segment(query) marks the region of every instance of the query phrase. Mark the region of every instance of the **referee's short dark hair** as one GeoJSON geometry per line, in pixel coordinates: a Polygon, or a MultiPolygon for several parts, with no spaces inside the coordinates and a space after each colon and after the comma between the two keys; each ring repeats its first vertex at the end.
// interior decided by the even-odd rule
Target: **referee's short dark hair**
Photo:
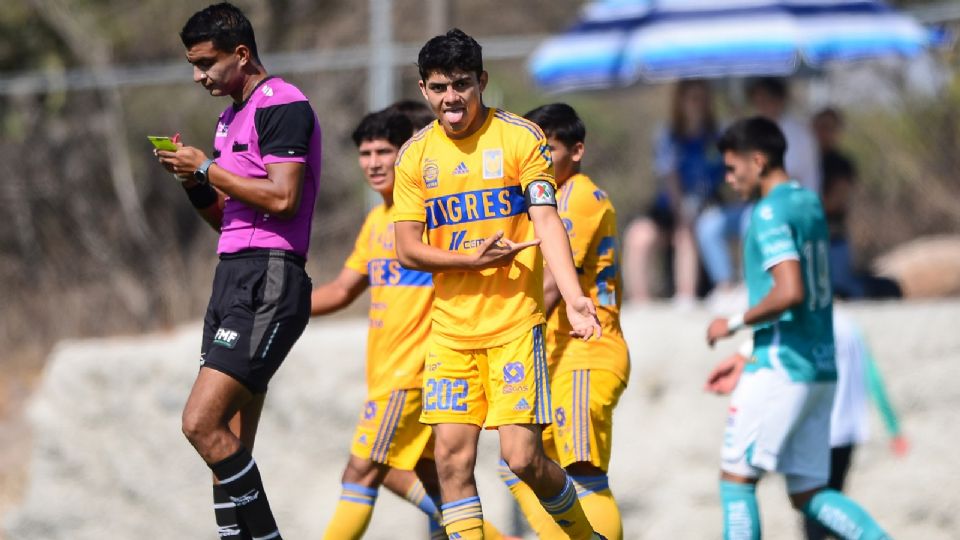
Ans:
{"type": "Polygon", "coordinates": [[[413,135],[413,126],[407,115],[388,109],[367,114],[360,122],[352,134],[352,139],[358,148],[363,142],[381,139],[385,140],[398,149],[413,135]]]}
{"type": "Polygon", "coordinates": [[[553,137],[569,147],[579,143],[585,142],[586,130],[583,122],[573,107],[565,103],[552,103],[535,108],[523,116],[538,125],[544,132],[547,137],[553,137]]]}
{"type": "Polygon", "coordinates": [[[224,52],[231,52],[241,44],[247,46],[256,62],[260,62],[253,28],[250,22],[240,9],[226,2],[208,6],[191,16],[181,30],[180,36],[184,46],[189,48],[199,43],[210,41],[216,50],[224,52]]]}
{"type": "Polygon", "coordinates": [[[453,28],[444,35],[431,38],[419,51],[417,63],[421,81],[426,81],[431,72],[438,71],[442,73],[450,73],[456,70],[475,73],[478,79],[483,71],[482,50],[478,42],[458,28],[453,28]]]}
{"type": "Polygon", "coordinates": [[[782,132],[775,122],[760,116],[755,116],[739,120],[732,125],[723,133],[718,141],[717,146],[721,154],[730,151],[740,154],[754,151],[762,153],[767,159],[767,169],[782,169],[784,165],[784,157],[787,147],[787,142],[782,132]]]}

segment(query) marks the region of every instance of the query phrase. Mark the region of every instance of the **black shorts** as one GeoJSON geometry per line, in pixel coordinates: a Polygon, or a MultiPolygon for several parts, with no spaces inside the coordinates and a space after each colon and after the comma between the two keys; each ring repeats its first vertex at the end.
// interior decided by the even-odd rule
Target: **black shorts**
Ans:
{"type": "Polygon", "coordinates": [[[310,316],[311,282],[304,269],[304,259],[298,255],[280,250],[257,249],[221,255],[214,277],[212,293],[204,320],[203,339],[201,349],[201,366],[221,371],[242,383],[253,393],[265,393],[269,381],[305,328],[310,316]]]}

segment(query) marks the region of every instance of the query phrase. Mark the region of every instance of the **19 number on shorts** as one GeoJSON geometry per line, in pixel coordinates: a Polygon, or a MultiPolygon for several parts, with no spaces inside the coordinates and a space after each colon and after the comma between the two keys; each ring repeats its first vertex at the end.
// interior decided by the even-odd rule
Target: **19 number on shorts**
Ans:
{"type": "Polygon", "coordinates": [[[468,392],[468,385],[466,380],[441,378],[442,379],[427,379],[425,387],[426,391],[423,400],[423,409],[426,411],[450,411],[465,412],[467,409],[467,405],[464,401],[468,392]]]}

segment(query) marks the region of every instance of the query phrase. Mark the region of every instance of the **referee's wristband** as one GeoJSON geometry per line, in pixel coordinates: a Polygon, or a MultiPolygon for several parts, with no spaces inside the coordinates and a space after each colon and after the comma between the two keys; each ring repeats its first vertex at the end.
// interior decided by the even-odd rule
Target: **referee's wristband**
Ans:
{"type": "Polygon", "coordinates": [[[197,184],[188,188],[186,184],[182,184],[187,195],[192,205],[197,209],[204,209],[216,203],[218,199],[218,195],[216,191],[210,184],[197,184]]]}
{"type": "Polygon", "coordinates": [[[744,313],[739,313],[732,316],[727,319],[727,323],[728,331],[732,334],[740,330],[745,326],[744,319],[744,313]]]}

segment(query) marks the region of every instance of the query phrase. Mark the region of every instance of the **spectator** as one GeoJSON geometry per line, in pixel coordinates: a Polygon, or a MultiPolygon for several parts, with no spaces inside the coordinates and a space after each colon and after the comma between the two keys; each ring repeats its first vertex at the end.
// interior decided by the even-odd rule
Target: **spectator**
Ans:
{"type": "Polygon", "coordinates": [[[673,246],[674,301],[681,306],[692,304],[695,296],[699,267],[693,228],[701,209],[716,193],[723,181],[722,163],[715,147],[717,132],[710,89],[706,82],[697,80],[679,82],[673,95],[671,123],[658,134],[655,145],[654,170],[659,188],[653,204],[648,214],[629,223],[624,236],[624,271],[625,289],[630,301],[641,302],[650,299],[648,269],[653,249],[667,241],[673,246]]]}
{"type": "Polygon", "coordinates": [[[838,147],[844,124],[843,117],[838,110],[829,107],[820,111],[814,116],[812,125],[819,149],[823,182],[821,194],[830,236],[829,256],[831,284],[836,295],[841,297],[858,298],[864,295],[862,282],[854,274],[847,228],[847,217],[855,186],[857,176],[855,164],[838,147]]]}
{"type": "Polygon", "coordinates": [[[790,178],[796,180],[804,187],[819,194],[821,186],[821,175],[820,162],[814,138],[807,123],[798,119],[788,111],[789,105],[789,90],[785,79],[766,77],[752,80],[747,84],[747,95],[749,103],[756,113],[777,123],[787,140],[787,148],[784,160],[784,167],[790,178]]]}

